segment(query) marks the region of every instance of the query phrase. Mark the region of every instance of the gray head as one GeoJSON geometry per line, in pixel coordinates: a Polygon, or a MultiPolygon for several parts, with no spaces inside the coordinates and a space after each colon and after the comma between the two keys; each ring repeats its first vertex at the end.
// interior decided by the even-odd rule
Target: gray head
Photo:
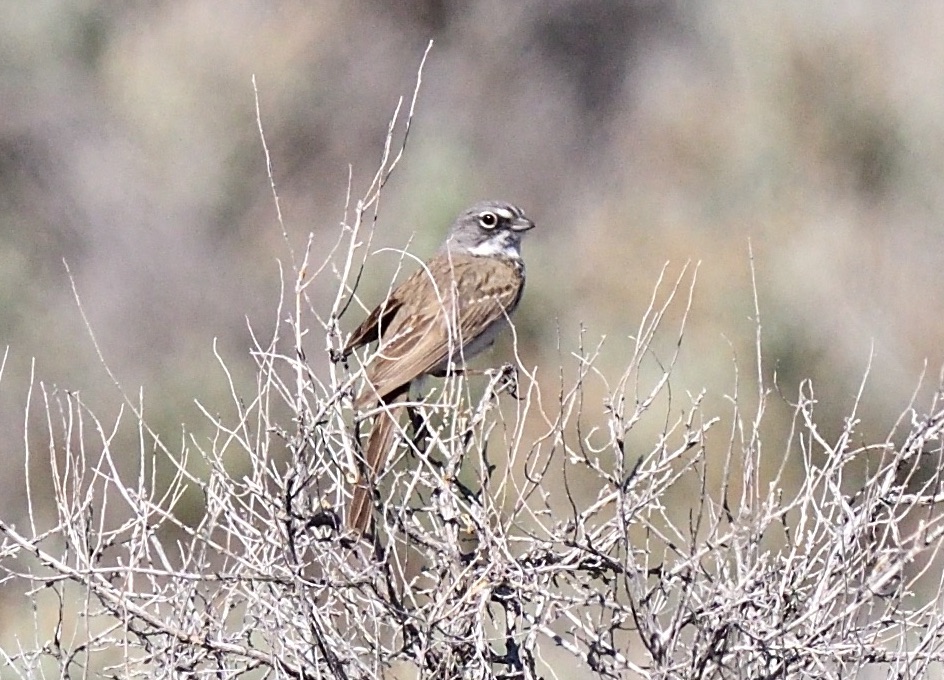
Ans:
{"type": "Polygon", "coordinates": [[[464,253],[480,256],[496,256],[520,259],[520,244],[523,233],[536,225],[519,208],[505,201],[485,201],[474,205],[457,217],[441,250],[445,252],[464,253]]]}

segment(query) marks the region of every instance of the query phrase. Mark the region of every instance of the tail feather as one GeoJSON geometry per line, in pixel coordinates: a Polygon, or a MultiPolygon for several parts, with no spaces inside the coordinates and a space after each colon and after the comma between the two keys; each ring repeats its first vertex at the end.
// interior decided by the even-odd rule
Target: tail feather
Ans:
{"type": "Polygon", "coordinates": [[[355,486],[348,514],[348,528],[360,536],[371,527],[373,505],[372,500],[375,484],[390,452],[398,423],[388,404],[386,408],[377,415],[367,442],[365,453],[366,473],[355,486]]]}

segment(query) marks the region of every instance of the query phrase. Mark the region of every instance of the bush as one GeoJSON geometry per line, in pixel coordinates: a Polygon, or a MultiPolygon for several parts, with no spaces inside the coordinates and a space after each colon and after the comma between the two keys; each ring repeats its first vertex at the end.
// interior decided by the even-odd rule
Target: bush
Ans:
{"type": "MultiPolygon", "coordinates": [[[[26,521],[0,520],[0,573],[8,598],[19,598],[33,615],[33,636],[1,651],[10,675],[39,676],[376,678],[381,676],[447,678],[641,677],[676,678],[846,678],[867,670],[888,677],[922,677],[944,660],[941,541],[943,389],[923,410],[911,403],[885,441],[857,443],[855,406],[836,440],[826,441],[816,424],[813,385],[804,383],[794,401],[793,433],[788,442],[764,441],[762,427],[772,388],[757,378],[755,407],[739,388],[730,398],[731,413],[705,413],[702,392],[679,404],[670,389],[698,270],[687,266],[674,281],[659,280],[620,375],[608,376],[596,366],[600,347],[578,349],[577,374],[551,387],[516,355],[512,370],[491,370],[484,379],[454,374],[416,404],[377,492],[375,532],[363,540],[346,533],[340,520],[357,464],[360,416],[350,406],[360,367],[331,362],[316,370],[306,358],[312,352],[336,353],[344,342],[338,319],[355,297],[383,187],[396,165],[392,124],[383,162],[363,200],[348,209],[335,248],[324,257],[288,250],[290,277],[269,339],[255,338],[256,390],[245,396],[232,381],[233,416],[205,412],[216,435],[207,443],[186,438],[173,450],[150,429],[140,399],[127,398],[113,424],[96,417],[77,394],[33,383],[28,400],[43,404],[47,442],[25,441],[26,521]],[[113,447],[126,412],[138,434],[136,454],[113,447]],[[336,289],[330,310],[319,309],[308,295],[318,285],[336,289]],[[28,474],[42,449],[48,450],[49,480],[28,474]],[[203,512],[192,522],[181,501],[197,489],[203,512]],[[646,418],[665,419],[657,437],[639,431],[646,418]],[[673,348],[667,361],[657,361],[654,345],[668,339],[673,348]],[[604,402],[588,397],[590,383],[606,388],[604,402]],[[43,516],[50,495],[57,515],[43,516]]],[[[757,374],[763,375],[758,311],[757,374]]]]}

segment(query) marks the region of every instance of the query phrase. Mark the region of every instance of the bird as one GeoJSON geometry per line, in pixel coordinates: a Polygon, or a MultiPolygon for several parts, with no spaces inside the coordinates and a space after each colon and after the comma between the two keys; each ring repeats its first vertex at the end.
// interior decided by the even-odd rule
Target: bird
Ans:
{"type": "Polygon", "coordinates": [[[348,529],[361,536],[372,526],[372,492],[392,447],[398,421],[392,407],[406,399],[412,385],[430,375],[443,376],[452,368],[461,368],[466,360],[490,347],[520,302],[525,284],[525,268],[521,253],[522,235],[536,226],[521,209],[510,203],[496,200],[477,203],[460,214],[453,223],[443,244],[425,264],[392,290],[353,332],[340,354],[344,357],[372,342],[379,342],[378,352],[365,365],[365,386],[353,401],[358,413],[378,409],[363,453],[364,473],[355,485],[347,516],[348,529]]]}

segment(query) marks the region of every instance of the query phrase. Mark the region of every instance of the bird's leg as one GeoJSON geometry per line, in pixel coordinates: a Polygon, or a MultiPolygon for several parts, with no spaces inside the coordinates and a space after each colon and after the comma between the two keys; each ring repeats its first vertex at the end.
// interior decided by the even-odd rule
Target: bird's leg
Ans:
{"type": "Polygon", "coordinates": [[[346,369],[350,369],[348,361],[353,352],[353,349],[345,347],[346,348],[332,348],[334,347],[328,349],[328,356],[330,361],[335,364],[342,363],[346,369]]]}
{"type": "Polygon", "coordinates": [[[432,435],[429,427],[428,420],[420,409],[411,406],[407,408],[408,416],[413,433],[412,439],[413,447],[418,453],[425,453],[432,435]]]}
{"type": "Polygon", "coordinates": [[[432,373],[432,375],[438,378],[457,377],[479,375],[487,375],[490,371],[487,369],[476,369],[462,368],[451,365],[449,367],[437,372],[432,373]]]}
{"type": "Polygon", "coordinates": [[[494,382],[494,390],[496,394],[506,390],[514,399],[519,399],[517,367],[509,362],[496,369],[476,369],[460,368],[452,366],[432,374],[438,378],[481,375],[497,378],[494,382]]]}
{"type": "Polygon", "coordinates": [[[499,394],[506,390],[510,396],[517,400],[521,400],[518,390],[519,384],[517,367],[510,363],[506,363],[496,370],[489,373],[494,376],[493,383],[495,395],[499,394]]]}

